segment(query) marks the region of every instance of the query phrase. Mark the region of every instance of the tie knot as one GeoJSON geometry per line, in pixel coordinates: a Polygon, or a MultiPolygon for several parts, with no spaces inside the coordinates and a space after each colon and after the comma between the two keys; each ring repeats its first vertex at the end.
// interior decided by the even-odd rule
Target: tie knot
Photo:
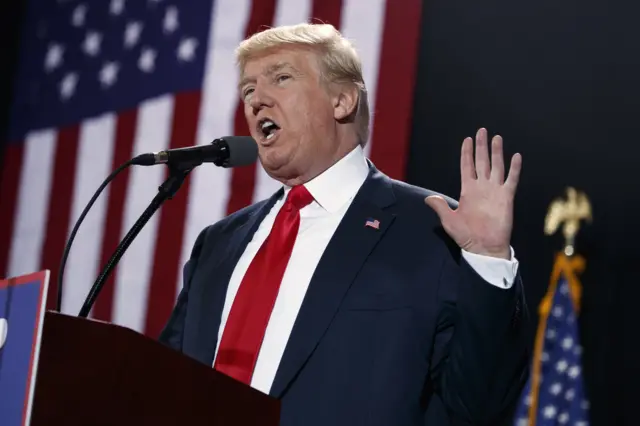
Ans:
{"type": "Polygon", "coordinates": [[[313,201],[313,197],[306,188],[302,185],[297,185],[291,189],[289,193],[285,204],[287,204],[296,209],[299,210],[311,203],[313,201]]]}

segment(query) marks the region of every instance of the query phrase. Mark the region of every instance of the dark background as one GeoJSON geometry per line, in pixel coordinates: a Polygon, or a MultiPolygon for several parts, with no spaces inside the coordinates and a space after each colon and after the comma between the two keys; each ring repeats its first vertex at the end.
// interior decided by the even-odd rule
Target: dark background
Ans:
{"type": "MultiPolygon", "coordinates": [[[[588,194],[593,206],[594,223],[583,227],[577,241],[577,251],[587,259],[587,268],[582,277],[584,288],[581,326],[585,371],[593,425],[631,425],[636,417],[635,407],[640,381],[640,348],[636,343],[636,319],[640,289],[635,267],[640,260],[638,249],[640,235],[636,223],[640,215],[640,163],[640,29],[637,24],[640,2],[615,0],[521,1],[513,0],[425,0],[410,155],[407,171],[407,181],[457,197],[459,193],[459,152],[461,141],[481,127],[504,136],[507,155],[522,152],[525,163],[516,202],[513,245],[520,263],[529,303],[534,312],[547,287],[555,251],[562,247],[561,236],[547,237],[543,234],[544,215],[553,198],[564,195],[565,186],[572,185],[588,194]]],[[[18,51],[18,40],[23,7],[19,2],[5,2],[0,8],[0,32],[3,42],[3,64],[0,70],[0,135],[5,135],[11,98],[11,82],[18,51]]]]}
{"type": "Polygon", "coordinates": [[[512,0],[425,0],[411,146],[407,175],[407,181],[458,197],[460,188],[459,165],[460,145],[465,136],[473,136],[480,126],[503,136],[509,158],[517,151],[523,154],[523,170],[516,202],[513,246],[519,260],[530,306],[535,312],[548,284],[555,252],[563,246],[562,236],[546,237],[542,231],[547,207],[554,197],[563,196],[568,184],[586,192],[593,206],[594,223],[583,228],[577,240],[577,251],[588,261],[582,280],[584,290],[581,321],[587,391],[590,397],[592,425],[638,425],[637,404],[640,382],[637,316],[640,291],[637,277],[640,207],[640,163],[640,29],[638,22],[640,3],[631,1],[557,0],[516,1],[512,0]]]}

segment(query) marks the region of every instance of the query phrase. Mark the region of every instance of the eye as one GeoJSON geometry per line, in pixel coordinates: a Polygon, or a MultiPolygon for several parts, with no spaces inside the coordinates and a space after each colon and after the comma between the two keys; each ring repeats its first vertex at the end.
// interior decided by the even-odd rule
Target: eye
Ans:
{"type": "Polygon", "coordinates": [[[291,78],[291,76],[287,74],[280,74],[276,76],[276,81],[279,83],[281,83],[291,78]]]}
{"type": "Polygon", "coordinates": [[[253,87],[248,87],[244,89],[243,88],[242,95],[243,99],[248,100],[248,99],[252,93],[253,93],[254,89],[253,87]]]}

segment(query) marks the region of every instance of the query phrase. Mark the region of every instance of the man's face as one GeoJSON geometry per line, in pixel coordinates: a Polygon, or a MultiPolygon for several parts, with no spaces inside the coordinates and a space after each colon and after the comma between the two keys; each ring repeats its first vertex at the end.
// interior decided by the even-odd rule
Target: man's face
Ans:
{"type": "Polygon", "coordinates": [[[269,175],[290,185],[303,183],[329,167],[339,148],[339,142],[336,136],[336,121],[334,115],[334,99],[322,83],[320,78],[318,58],[314,52],[300,48],[281,48],[252,59],[246,63],[240,87],[241,95],[244,101],[244,111],[251,134],[258,144],[260,160],[269,175]]]}

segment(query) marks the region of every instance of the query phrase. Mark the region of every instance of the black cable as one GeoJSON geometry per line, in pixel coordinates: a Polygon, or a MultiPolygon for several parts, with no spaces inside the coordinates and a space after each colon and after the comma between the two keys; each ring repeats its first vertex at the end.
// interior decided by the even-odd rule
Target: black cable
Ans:
{"type": "Polygon", "coordinates": [[[117,175],[130,166],[137,163],[132,159],[122,164],[106,178],[91,199],[76,222],[65,247],[61,261],[57,281],[57,301],[56,310],[61,313],[61,308],[63,289],[63,280],[64,270],[69,254],[71,246],[81,224],[91,208],[102,192],[106,187],[117,175]]]}
{"type": "Polygon", "coordinates": [[[185,170],[170,169],[170,175],[164,183],[159,188],[159,192],[154,198],[120,243],[111,257],[94,283],[78,315],[79,317],[86,318],[89,314],[93,305],[111,272],[132,242],[152,216],[160,207],[164,201],[173,197],[182,184],[191,169],[185,170]]]}

